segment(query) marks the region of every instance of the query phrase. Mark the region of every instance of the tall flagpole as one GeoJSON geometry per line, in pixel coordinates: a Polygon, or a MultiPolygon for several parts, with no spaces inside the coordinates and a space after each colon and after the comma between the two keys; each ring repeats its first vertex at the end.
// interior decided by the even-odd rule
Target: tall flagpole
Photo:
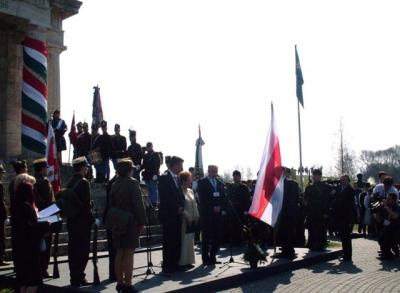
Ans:
{"type": "Polygon", "coordinates": [[[302,191],[304,190],[303,173],[302,151],[301,129],[300,108],[300,102],[304,108],[303,94],[302,87],[304,83],[303,77],[301,69],[299,57],[297,51],[297,47],[295,44],[295,51],[296,71],[296,92],[298,108],[298,123],[299,143],[299,147],[300,169],[300,186],[302,191]]]}
{"type": "Polygon", "coordinates": [[[305,190],[304,189],[303,178],[303,173],[302,175],[303,170],[302,155],[302,148],[301,131],[301,126],[300,109],[300,103],[298,99],[298,126],[299,144],[299,149],[300,167],[300,183],[301,191],[305,190]]]}

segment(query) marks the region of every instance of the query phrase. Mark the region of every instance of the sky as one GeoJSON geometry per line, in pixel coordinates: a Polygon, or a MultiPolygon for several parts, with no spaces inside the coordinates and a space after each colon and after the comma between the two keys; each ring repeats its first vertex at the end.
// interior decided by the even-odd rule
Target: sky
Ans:
{"type": "Polygon", "coordinates": [[[270,121],[270,103],[273,101],[284,166],[298,168],[299,162],[297,109],[294,44],[297,44],[304,80],[304,107],[301,111],[303,158],[303,166],[322,166],[329,171],[334,164],[338,138],[339,120],[343,121],[345,139],[349,148],[355,151],[385,149],[398,143],[396,132],[400,91],[400,21],[397,1],[343,1],[296,1],[176,0],[133,1],[123,0],[84,0],[79,14],[64,21],[65,43],[68,48],[61,56],[61,109],[63,118],[70,124],[74,109],[77,121],[91,122],[91,108],[94,85],[100,86],[104,115],[111,132],[115,123],[120,123],[123,135],[128,136],[128,128],[136,129],[139,143],[153,142],[156,151],[161,151],[166,155],[178,155],[185,159],[185,169],[194,165],[195,143],[200,123],[204,142],[203,155],[205,165],[216,164],[222,173],[240,166],[244,169],[251,168],[254,175],[258,170],[270,121]]]}

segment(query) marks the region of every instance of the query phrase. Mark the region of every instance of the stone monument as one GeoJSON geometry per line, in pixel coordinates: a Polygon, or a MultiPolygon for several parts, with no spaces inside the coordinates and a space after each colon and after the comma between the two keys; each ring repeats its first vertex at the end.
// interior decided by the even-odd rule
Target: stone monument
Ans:
{"type": "Polygon", "coordinates": [[[38,137],[37,129],[43,129],[43,124],[50,115],[46,115],[60,108],[60,54],[67,48],[64,44],[62,25],[63,20],[78,13],[82,2],[75,0],[0,0],[0,160],[7,160],[21,155],[27,159],[32,159],[33,154],[29,152],[24,152],[21,140],[22,131],[26,131],[24,119],[32,120],[34,126],[43,123],[34,129],[32,138],[38,137]],[[43,107],[36,112],[28,113],[27,118],[22,118],[23,109],[30,100],[23,96],[26,92],[33,93],[32,98],[34,102],[33,109],[39,105],[43,107]],[[24,91],[23,87],[27,75],[30,80],[29,91],[24,91]],[[44,52],[39,52],[32,49],[41,48],[42,43],[44,52]],[[37,100],[37,95],[42,97],[43,101],[37,100]],[[31,119],[37,119],[39,116],[43,118],[36,121],[31,119]],[[36,115],[40,112],[44,115],[36,115]]]}

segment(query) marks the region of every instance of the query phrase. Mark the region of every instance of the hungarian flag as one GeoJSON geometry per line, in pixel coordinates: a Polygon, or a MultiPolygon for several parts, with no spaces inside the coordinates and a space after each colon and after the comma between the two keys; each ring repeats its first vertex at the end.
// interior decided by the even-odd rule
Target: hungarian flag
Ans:
{"type": "Polygon", "coordinates": [[[273,107],[271,104],[271,123],[269,132],[265,146],[261,164],[257,180],[255,191],[249,213],[252,216],[274,227],[276,223],[282,207],[284,184],[283,170],[282,169],[281,158],[279,142],[274,115],[273,107]]]}
{"type": "Polygon", "coordinates": [[[46,156],[48,164],[48,178],[53,187],[53,191],[56,192],[60,191],[61,187],[60,176],[60,169],[59,165],[57,161],[57,156],[55,138],[54,132],[52,127],[50,123],[49,122],[48,127],[47,141],[46,156]]]}
{"type": "Polygon", "coordinates": [[[92,114],[92,126],[100,127],[101,120],[102,122],[103,120],[103,113],[100,95],[100,88],[97,86],[95,86],[94,88],[93,101],[92,107],[93,105],[92,114]]]}
{"type": "Polygon", "coordinates": [[[73,117],[72,119],[70,131],[68,135],[70,140],[70,143],[74,146],[75,146],[77,141],[78,135],[76,130],[75,119],[75,113],[73,113],[73,117]]]}
{"type": "Polygon", "coordinates": [[[300,62],[297,50],[297,46],[295,46],[295,53],[296,71],[296,94],[299,102],[302,106],[304,108],[303,94],[302,87],[304,83],[300,62]]]}

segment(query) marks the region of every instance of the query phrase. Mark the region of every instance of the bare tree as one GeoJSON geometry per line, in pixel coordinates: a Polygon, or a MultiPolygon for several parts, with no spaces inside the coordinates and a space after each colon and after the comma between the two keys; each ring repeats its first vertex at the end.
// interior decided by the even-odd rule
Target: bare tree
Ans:
{"type": "Polygon", "coordinates": [[[339,140],[338,147],[336,151],[335,166],[334,166],[336,175],[339,176],[342,174],[347,174],[350,176],[354,176],[357,171],[357,158],[355,154],[354,150],[350,149],[349,145],[346,140],[344,134],[344,128],[342,118],[341,118],[339,123],[338,136],[339,140]]]}
{"type": "Polygon", "coordinates": [[[248,180],[252,180],[253,174],[252,170],[249,166],[246,170],[246,179],[248,180]]]}

